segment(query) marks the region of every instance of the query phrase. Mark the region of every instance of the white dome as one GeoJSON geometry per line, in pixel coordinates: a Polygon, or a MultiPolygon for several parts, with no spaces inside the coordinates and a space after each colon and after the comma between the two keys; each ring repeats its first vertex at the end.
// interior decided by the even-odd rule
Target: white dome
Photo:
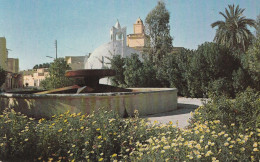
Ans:
{"type": "Polygon", "coordinates": [[[105,67],[110,67],[109,63],[110,63],[109,59],[106,58],[112,58],[114,54],[115,55],[120,55],[123,57],[130,57],[132,53],[140,54],[140,52],[134,49],[123,45],[123,44],[122,40],[118,40],[116,41],[112,41],[108,43],[102,45],[97,48],[93,51],[89,57],[87,55],[85,59],[86,60],[85,63],[84,68],[87,69],[101,69],[105,67]],[[105,61],[104,62],[104,63],[101,62],[105,61]]]}

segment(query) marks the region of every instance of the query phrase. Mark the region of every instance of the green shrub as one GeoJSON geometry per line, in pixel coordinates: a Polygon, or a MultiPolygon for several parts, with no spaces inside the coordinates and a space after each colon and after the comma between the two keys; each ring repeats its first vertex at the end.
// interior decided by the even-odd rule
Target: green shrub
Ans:
{"type": "Polygon", "coordinates": [[[5,82],[6,77],[7,73],[4,69],[3,71],[3,69],[0,65],[0,89],[1,91],[1,87],[5,82]]]}
{"type": "Polygon", "coordinates": [[[254,131],[258,128],[260,128],[260,93],[255,91],[251,89],[247,89],[245,92],[239,93],[237,95],[235,99],[233,99],[223,96],[213,96],[209,102],[203,106],[203,109],[199,109],[198,114],[200,115],[195,115],[193,119],[193,121],[199,121],[203,122],[205,121],[220,120],[221,122],[222,123],[226,125],[228,130],[231,132],[235,131],[236,132],[241,132],[245,131],[245,128],[248,128],[254,131]],[[236,125],[236,129],[235,130],[233,126],[230,126],[234,123],[236,125]]]}
{"type": "MultiPolygon", "coordinates": [[[[6,111],[0,116],[0,160],[9,161],[93,161],[111,161],[115,160],[122,161],[188,161],[192,160],[203,161],[212,161],[216,160],[225,161],[231,161],[238,160],[242,161],[259,160],[259,144],[258,139],[260,135],[260,129],[248,124],[244,132],[236,131],[230,132],[230,128],[219,120],[199,120],[195,122],[186,129],[179,129],[170,122],[167,124],[158,124],[158,122],[150,123],[143,119],[138,118],[138,115],[133,118],[123,119],[113,112],[108,112],[103,109],[88,115],[79,113],[67,113],[56,115],[50,120],[41,119],[39,120],[34,120],[12,110],[6,111]]],[[[206,108],[202,107],[196,110],[194,116],[202,118],[201,112],[206,108]]],[[[235,131],[236,124],[231,125],[235,131]]],[[[249,104],[252,100],[247,100],[249,104]]],[[[239,106],[249,106],[245,104],[239,106]]]]}

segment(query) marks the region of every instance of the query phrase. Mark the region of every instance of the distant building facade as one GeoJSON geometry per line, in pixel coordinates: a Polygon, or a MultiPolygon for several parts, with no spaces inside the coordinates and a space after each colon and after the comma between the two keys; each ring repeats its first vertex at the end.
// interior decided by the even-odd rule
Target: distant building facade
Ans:
{"type": "Polygon", "coordinates": [[[40,69],[35,69],[27,70],[22,72],[23,74],[23,85],[25,86],[34,87],[38,87],[40,86],[40,82],[46,79],[49,75],[48,68],[38,68],[40,69]]]}
{"type": "Polygon", "coordinates": [[[20,88],[23,86],[22,81],[22,76],[19,72],[19,59],[15,58],[8,58],[8,51],[6,47],[6,38],[4,37],[0,37],[0,67],[4,69],[7,73],[6,80],[5,78],[5,83],[0,88],[4,89],[5,90],[9,90],[15,88],[20,88]]]}
{"type": "Polygon", "coordinates": [[[136,22],[133,26],[134,30],[134,34],[131,34],[127,35],[127,46],[133,48],[137,50],[142,51],[145,44],[145,28],[143,22],[139,17],[136,21],[136,22]]]}
{"type": "Polygon", "coordinates": [[[84,62],[85,56],[65,56],[65,60],[68,65],[70,66],[72,70],[84,69],[84,62]]]}
{"type": "Polygon", "coordinates": [[[5,70],[7,70],[7,62],[8,54],[6,46],[6,41],[5,37],[0,37],[0,67],[4,69],[5,70]]]}
{"type": "Polygon", "coordinates": [[[19,72],[19,59],[15,58],[8,58],[7,61],[8,62],[7,65],[8,66],[7,70],[8,72],[17,73],[19,72]]]}

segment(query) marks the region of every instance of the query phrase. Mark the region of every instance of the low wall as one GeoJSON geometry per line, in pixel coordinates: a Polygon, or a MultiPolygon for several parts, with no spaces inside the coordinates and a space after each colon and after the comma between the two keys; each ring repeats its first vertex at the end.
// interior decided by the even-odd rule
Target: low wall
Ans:
{"type": "Polygon", "coordinates": [[[103,107],[109,110],[117,111],[121,116],[130,115],[128,116],[133,116],[135,110],[137,110],[141,116],[158,113],[165,112],[173,110],[177,108],[177,88],[132,88],[133,92],[100,93],[80,94],[43,94],[39,95],[33,94],[18,94],[0,93],[0,109],[2,110],[6,108],[12,108],[20,112],[32,117],[39,118],[48,118],[56,114],[67,112],[69,109],[71,113],[76,113],[80,112],[85,113],[89,113],[92,111],[103,107]]]}

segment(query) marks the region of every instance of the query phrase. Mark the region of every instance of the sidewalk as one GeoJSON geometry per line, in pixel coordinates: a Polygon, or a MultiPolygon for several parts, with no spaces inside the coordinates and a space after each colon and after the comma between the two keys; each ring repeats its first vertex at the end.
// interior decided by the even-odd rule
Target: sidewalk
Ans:
{"type": "Polygon", "coordinates": [[[195,109],[200,106],[204,104],[203,103],[200,98],[190,98],[178,97],[178,103],[177,110],[176,110],[169,112],[163,113],[151,115],[144,117],[145,118],[149,118],[153,123],[156,119],[159,123],[163,123],[165,124],[169,122],[170,121],[172,121],[175,126],[177,121],[178,121],[178,126],[181,128],[183,128],[188,125],[188,121],[190,117],[191,117],[190,112],[194,112],[195,109]]]}

